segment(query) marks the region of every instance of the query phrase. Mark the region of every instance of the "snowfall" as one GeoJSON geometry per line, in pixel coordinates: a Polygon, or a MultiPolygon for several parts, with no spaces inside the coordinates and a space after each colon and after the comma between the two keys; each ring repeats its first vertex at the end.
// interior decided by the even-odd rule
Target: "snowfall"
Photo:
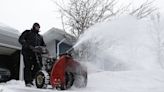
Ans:
{"type": "MultiPolygon", "coordinates": [[[[101,23],[95,25],[90,28],[81,36],[77,42],[74,47],[76,51],[83,49],[85,54],[81,54],[79,61],[84,63],[87,67],[88,73],[88,83],[86,88],[77,88],[73,87],[63,92],[164,92],[164,40],[162,36],[164,33],[164,19],[156,19],[156,17],[150,19],[146,19],[138,20],[134,17],[128,16],[123,17],[114,19],[113,21],[101,23]]],[[[11,80],[5,83],[0,83],[0,92],[55,92],[59,90],[52,89],[50,85],[47,89],[38,89],[35,87],[25,87],[24,82],[19,80],[11,80]]]]}

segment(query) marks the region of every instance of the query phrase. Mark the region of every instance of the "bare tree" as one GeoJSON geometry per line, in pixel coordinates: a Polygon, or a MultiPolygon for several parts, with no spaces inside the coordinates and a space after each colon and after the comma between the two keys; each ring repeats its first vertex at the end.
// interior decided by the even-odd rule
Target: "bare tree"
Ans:
{"type": "Polygon", "coordinates": [[[157,7],[153,6],[153,2],[156,0],[151,1],[147,0],[140,5],[134,9],[132,9],[132,10],[129,14],[133,16],[135,16],[139,19],[145,18],[146,17],[154,13],[157,9],[157,7]]]}
{"type": "Polygon", "coordinates": [[[116,0],[70,0],[70,1],[67,7],[63,6],[62,5],[55,2],[60,8],[60,9],[62,16],[62,20],[64,29],[65,29],[67,25],[70,29],[69,29],[71,32],[73,34],[78,38],[80,34],[81,34],[88,28],[92,25],[99,22],[106,21],[110,20],[111,18],[121,11],[121,9],[114,10],[115,8],[116,2],[117,4],[116,0]]]}
{"type": "MultiPolygon", "coordinates": [[[[63,2],[59,4],[53,0],[52,0],[60,9],[61,18],[63,27],[63,30],[67,29],[68,32],[68,29],[71,34],[72,34],[77,38],[88,28],[96,23],[105,21],[109,21],[113,18],[117,16],[119,16],[123,14],[131,8],[129,7],[134,5],[131,3],[126,4],[128,5],[121,6],[118,9],[118,0],[69,0],[69,1],[65,6],[64,1],[65,0],[60,0],[63,2]]],[[[146,17],[149,15],[150,15],[158,8],[153,7],[153,5],[152,5],[154,1],[152,1],[147,0],[138,7],[137,7],[128,12],[127,14],[134,16],[135,16],[139,19],[146,17]]]]}

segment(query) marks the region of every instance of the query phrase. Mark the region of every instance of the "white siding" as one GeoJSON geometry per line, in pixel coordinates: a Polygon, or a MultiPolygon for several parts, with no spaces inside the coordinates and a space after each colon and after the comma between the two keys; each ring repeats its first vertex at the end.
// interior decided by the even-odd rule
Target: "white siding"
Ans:
{"type": "Polygon", "coordinates": [[[56,42],[57,41],[53,40],[51,41],[46,44],[51,56],[56,57],[56,42]]]}

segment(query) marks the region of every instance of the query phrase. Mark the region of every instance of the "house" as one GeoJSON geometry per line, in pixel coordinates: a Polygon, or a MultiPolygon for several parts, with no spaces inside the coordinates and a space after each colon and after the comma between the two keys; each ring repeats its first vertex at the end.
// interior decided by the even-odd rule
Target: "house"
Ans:
{"type": "MultiPolygon", "coordinates": [[[[21,33],[17,30],[5,25],[0,23],[0,65],[1,65],[7,68],[11,71],[11,78],[14,79],[18,79],[23,80],[23,67],[24,69],[23,56],[21,54],[21,46],[18,42],[18,39],[21,33]]],[[[57,57],[57,51],[59,51],[58,54],[63,53],[72,47],[74,43],[74,37],[68,34],[67,34],[63,31],[59,29],[55,28],[52,28],[45,33],[43,35],[44,40],[46,44],[47,48],[49,51],[51,56],[53,57],[57,57]],[[57,50],[57,45],[59,48],[59,50],[57,50]]]]}
{"type": "Polygon", "coordinates": [[[18,30],[12,28],[5,25],[1,23],[0,24],[0,65],[1,65],[0,67],[6,68],[10,70],[11,74],[11,78],[16,79],[20,78],[19,77],[19,73],[20,57],[20,51],[21,47],[17,40],[19,36],[19,34],[20,34],[18,30]]]}
{"type": "Polygon", "coordinates": [[[51,55],[55,57],[57,56],[57,44],[61,41],[63,40],[63,43],[60,44],[59,49],[60,49],[59,52],[60,50],[59,54],[62,53],[63,53],[70,49],[73,45],[75,41],[75,38],[72,36],[68,34],[60,29],[55,28],[51,28],[50,30],[43,34],[43,37],[47,46],[48,50],[49,50],[51,55]]]}

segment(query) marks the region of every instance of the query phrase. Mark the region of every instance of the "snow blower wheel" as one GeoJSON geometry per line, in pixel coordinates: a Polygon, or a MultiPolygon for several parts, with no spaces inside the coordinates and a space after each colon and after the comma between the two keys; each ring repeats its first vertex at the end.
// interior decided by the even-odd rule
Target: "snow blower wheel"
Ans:
{"type": "Polygon", "coordinates": [[[66,72],[65,75],[65,84],[61,85],[63,84],[56,86],[57,91],[58,90],[65,90],[71,88],[74,82],[74,77],[73,73],[69,72],[66,72]]]}
{"type": "Polygon", "coordinates": [[[66,81],[66,86],[67,88],[71,88],[74,82],[74,77],[73,73],[69,72],[67,72],[65,73],[66,81]]]}
{"type": "Polygon", "coordinates": [[[46,82],[49,81],[47,77],[48,77],[46,73],[47,72],[39,71],[36,75],[35,79],[35,83],[37,88],[47,88],[48,83],[46,82]]]}

